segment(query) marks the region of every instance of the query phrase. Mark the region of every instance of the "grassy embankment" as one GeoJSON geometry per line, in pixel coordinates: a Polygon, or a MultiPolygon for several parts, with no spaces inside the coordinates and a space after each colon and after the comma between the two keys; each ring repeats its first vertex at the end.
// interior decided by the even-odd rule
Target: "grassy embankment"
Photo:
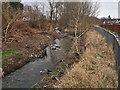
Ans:
{"type": "Polygon", "coordinates": [[[66,74],[58,81],[52,86],[55,88],[116,88],[118,85],[118,79],[115,67],[115,64],[114,53],[112,49],[112,46],[108,46],[106,42],[105,38],[102,37],[98,32],[94,31],[90,31],[88,32],[87,33],[86,42],[89,42],[88,46],[87,44],[86,52],[81,57],[79,63],[75,64],[73,64],[73,68],[71,70],[69,69],[66,70],[66,74]]]}

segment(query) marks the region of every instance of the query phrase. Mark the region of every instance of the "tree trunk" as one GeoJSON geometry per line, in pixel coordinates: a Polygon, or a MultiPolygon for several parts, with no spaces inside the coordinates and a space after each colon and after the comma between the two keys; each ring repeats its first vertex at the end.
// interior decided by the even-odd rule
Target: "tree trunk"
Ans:
{"type": "Polygon", "coordinates": [[[81,54],[79,52],[78,43],[77,30],[77,25],[75,28],[75,47],[78,54],[81,54]]]}

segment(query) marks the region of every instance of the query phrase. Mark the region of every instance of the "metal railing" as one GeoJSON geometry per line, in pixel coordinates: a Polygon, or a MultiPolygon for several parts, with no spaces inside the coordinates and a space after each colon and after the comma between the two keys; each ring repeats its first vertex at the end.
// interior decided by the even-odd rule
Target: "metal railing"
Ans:
{"type": "Polygon", "coordinates": [[[113,47],[114,53],[116,64],[116,68],[118,75],[118,88],[120,88],[120,42],[117,36],[113,33],[112,33],[106,29],[101,27],[95,27],[95,30],[99,32],[100,34],[106,38],[106,41],[108,45],[112,45],[113,47]]]}

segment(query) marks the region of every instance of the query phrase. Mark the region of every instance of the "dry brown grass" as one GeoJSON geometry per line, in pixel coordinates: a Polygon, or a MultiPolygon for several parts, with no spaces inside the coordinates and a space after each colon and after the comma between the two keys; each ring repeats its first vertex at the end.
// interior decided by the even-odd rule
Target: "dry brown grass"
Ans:
{"type": "Polygon", "coordinates": [[[91,31],[87,32],[87,42],[89,42],[89,46],[88,44],[86,51],[83,56],[81,56],[80,62],[76,64],[74,64],[72,69],[71,70],[67,70],[67,73],[59,80],[61,81],[56,82],[56,84],[52,86],[56,88],[116,88],[118,84],[118,79],[117,74],[115,68],[114,70],[115,65],[114,52],[113,54],[112,46],[108,46],[105,40],[98,32],[94,31],[91,31]]]}

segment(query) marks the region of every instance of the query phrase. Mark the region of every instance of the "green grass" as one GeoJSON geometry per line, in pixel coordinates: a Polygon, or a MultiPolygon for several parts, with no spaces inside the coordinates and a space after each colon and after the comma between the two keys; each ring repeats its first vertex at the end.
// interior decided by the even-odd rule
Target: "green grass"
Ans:
{"type": "Polygon", "coordinates": [[[52,72],[52,75],[56,75],[58,72],[59,71],[56,71],[52,72]]]}
{"type": "Polygon", "coordinates": [[[4,52],[2,52],[2,59],[4,60],[5,59],[9,59],[14,56],[19,55],[21,54],[19,50],[15,50],[9,49],[4,52]]]}
{"type": "Polygon", "coordinates": [[[0,57],[1,62],[0,60],[0,66],[4,66],[4,64],[2,64],[2,60],[6,60],[7,63],[12,64],[15,62],[12,58],[13,56],[17,56],[21,54],[22,53],[18,50],[15,50],[9,49],[4,52],[0,52],[0,53],[2,57],[0,57]]]}

